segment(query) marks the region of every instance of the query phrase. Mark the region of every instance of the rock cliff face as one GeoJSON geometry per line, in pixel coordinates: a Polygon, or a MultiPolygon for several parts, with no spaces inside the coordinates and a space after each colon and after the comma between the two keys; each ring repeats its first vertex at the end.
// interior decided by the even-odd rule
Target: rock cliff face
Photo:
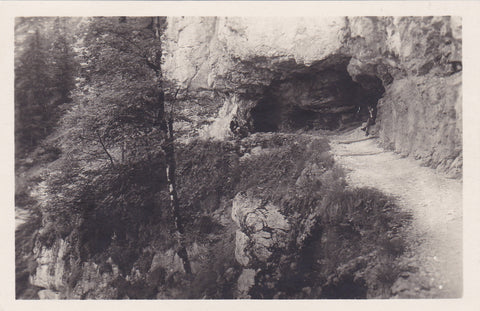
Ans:
{"type": "Polygon", "coordinates": [[[255,283],[256,270],[260,267],[273,266],[278,266],[281,260],[281,255],[285,254],[289,241],[288,237],[291,227],[286,217],[279,212],[279,207],[274,205],[252,197],[244,193],[239,193],[233,201],[232,218],[236,224],[240,229],[236,231],[236,239],[235,258],[243,267],[242,273],[237,283],[238,298],[248,298],[248,292],[255,283]]]}
{"type": "Polygon", "coordinates": [[[367,106],[377,107],[378,134],[385,145],[405,155],[410,155],[455,177],[461,176],[462,155],[461,82],[461,19],[454,17],[344,17],[310,18],[170,17],[164,40],[165,47],[164,64],[165,76],[188,88],[190,96],[199,98],[211,92],[210,101],[215,103],[209,112],[214,128],[208,126],[200,132],[206,137],[222,138],[231,134],[230,125],[241,132],[284,131],[313,128],[336,129],[353,122],[366,120],[367,106]],[[224,104],[229,107],[221,109],[224,104]]]}

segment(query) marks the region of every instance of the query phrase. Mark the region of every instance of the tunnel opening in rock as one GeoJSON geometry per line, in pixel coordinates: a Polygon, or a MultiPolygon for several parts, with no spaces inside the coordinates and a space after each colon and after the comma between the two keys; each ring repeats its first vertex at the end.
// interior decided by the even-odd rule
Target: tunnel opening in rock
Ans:
{"type": "Polygon", "coordinates": [[[374,75],[365,74],[357,75],[352,78],[347,70],[351,57],[343,55],[334,55],[322,61],[316,62],[309,66],[288,62],[288,66],[278,66],[283,70],[276,75],[282,78],[274,79],[264,90],[262,96],[250,111],[251,127],[251,132],[290,132],[302,129],[309,130],[321,129],[326,130],[336,130],[355,125],[359,125],[367,120],[369,116],[368,106],[372,108],[375,116],[377,103],[382,96],[385,90],[380,79],[374,75]]]}

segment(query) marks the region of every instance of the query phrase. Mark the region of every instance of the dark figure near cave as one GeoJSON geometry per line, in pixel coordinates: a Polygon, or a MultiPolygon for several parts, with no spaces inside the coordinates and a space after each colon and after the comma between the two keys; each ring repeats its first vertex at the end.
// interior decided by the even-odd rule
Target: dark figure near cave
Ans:
{"type": "Polygon", "coordinates": [[[231,131],[234,135],[238,133],[239,129],[238,121],[236,117],[237,116],[234,116],[231,121],[230,124],[230,129],[231,131]]]}
{"type": "Polygon", "coordinates": [[[230,124],[230,129],[232,133],[235,137],[243,138],[247,136],[248,136],[248,132],[245,128],[240,126],[238,121],[237,116],[234,116],[231,121],[230,124]]]}
{"type": "Polygon", "coordinates": [[[374,108],[370,104],[368,107],[369,115],[366,125],[362,128],[360,129],[364,131],[365,131],[365,136],[368,136],[369,134],[370,127],[375,124],[375,117],[376,112],[374,108]]]}
{"type": "Polygon", "coordinates": [[[358,105],[357,107],[356,105],[355,114],[355,120],[358,120],[356,121],[360,120],[360,116],[361,110],[362,110],[360,105],[358,105]]]}

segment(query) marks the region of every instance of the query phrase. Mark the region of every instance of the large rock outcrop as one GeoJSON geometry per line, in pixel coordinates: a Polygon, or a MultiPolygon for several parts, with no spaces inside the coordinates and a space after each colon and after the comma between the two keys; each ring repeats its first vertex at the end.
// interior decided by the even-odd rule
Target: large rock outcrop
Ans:
{"type": "Polygon", "coordinates": [[[256,271],[263,268],[264,269],[268,266],[278,266],[282,256],[286,254],[286,250],[289,243],[288,237],[290,232],[291,226],[286,217],[280,212],[280,208],[269,202],[265,202],[250,195],[245,193],[238,193],[233,201],[232,214],[232,218],[239,228],[236,232],[236,238],[235,257],[237,261],[244,268],[237,282],[238,297],[242,298],[249,297],[248,292],[255,284],[256,271]]]}
{"type": "Polygon", "coordinates": [[[206,137],[223,138],[232,134],[229,127],[241,128],[243,132],[274,131],[290,131],[302,128],[337,129],[348,123],[366,119],[367,105],[378,106],[377,122],[382,143],[401,153],[420,159],[427,165],[439,168],[453,177],[460,177],[462,160],[461,101],[461,19],[454,17],[339,17],[311,18],[169,17],[165,38],[164,69],[166,77],[176,81],[188,89],[188,96],[199,99],[208,94],[209,116],[214,129],[207,125],[199,133],[206,137]],[[220,108],[228,104],[228,114],[220,108]]]}

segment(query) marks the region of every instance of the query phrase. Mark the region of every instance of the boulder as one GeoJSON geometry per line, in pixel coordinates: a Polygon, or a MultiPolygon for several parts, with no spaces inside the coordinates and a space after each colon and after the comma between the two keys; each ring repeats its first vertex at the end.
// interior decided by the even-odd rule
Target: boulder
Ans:
{"type": "Polygon", "coordinates": [[[169,249],[165,251],[160,251],[155,254],[152,260],[152,263],[150,268],[150,272],[156,271],[161,268],[165,269],[167,276],[171,275],[177,272],[184,273],[183,263],[181,259],[173,249],[169,249]]]}
{"type": "Polygon", "coordinates": [[[278,207],[270,203],[253,197],[245,193],[238,193],[233,200],[232,214],[232,218],[239,228],[236,232],[236,240],[235,255],[238,262],[245,267],[253,267],[272,262],[272,258],[274,254],[280,254],[288,246],[288,234],[291,227],[286,217],[280,211],[278,207]]]}
{"type": "Polygon", "coordinates": [[[35,286],[42,287],[47,289],[58,290],[65,286],[64,282],[65,262],[63,257],[67,250],[68,244],[65,240],[59,239],[50,247],[43,246],[38,242],[33,251],[36,259],[37,265],[36,271],[30,277],[30,283],[35,286]]]}
{"type": "Polygon", "coordinates": [[[45,290],[41,290],[38,292],[38,296],[40,300],[51,299],[60,299],[60,293],[50,290],[46,289],[45,290]]]}
{"type": "Polygon", "coordinates": [[[255,284],[255,277],[256,273],[254,269],[243,269],[242,272],[237,281],[237,298],[250,298],[252,297],[248,294],[250,290],[255,284]]]}

